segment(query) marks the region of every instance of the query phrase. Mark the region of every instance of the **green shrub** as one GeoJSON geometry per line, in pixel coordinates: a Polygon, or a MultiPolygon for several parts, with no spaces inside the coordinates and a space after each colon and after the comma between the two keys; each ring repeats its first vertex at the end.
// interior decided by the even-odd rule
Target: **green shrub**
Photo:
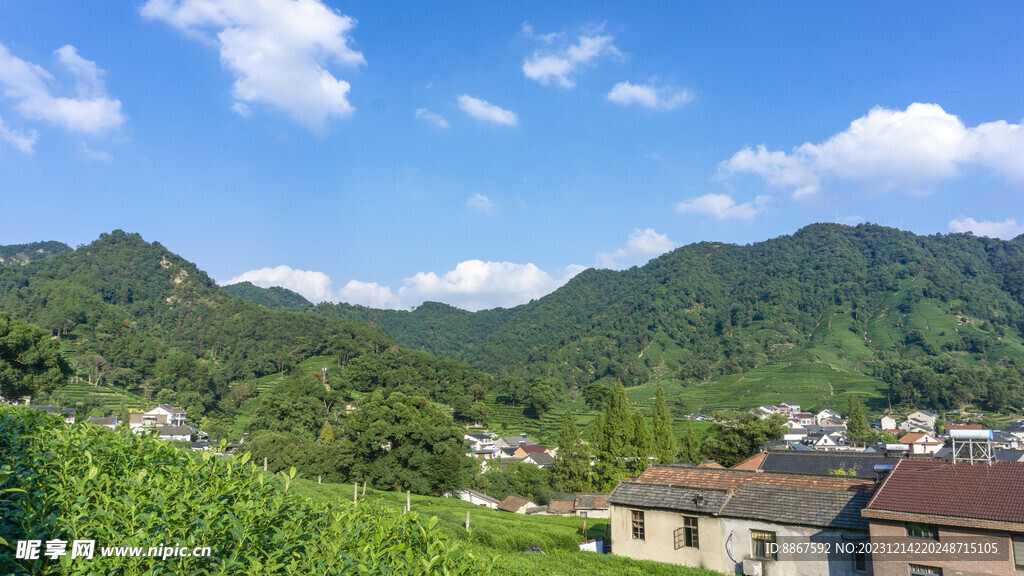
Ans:
{"type": "Polygon", "coordinates": [[[405,515],[380,502],[354,504],[338,499],[327,504],[310,501],[291,490],[295,473],[272,476],[252,467],[246,456],[227,458],[178,450],[156,439],[85,425],[67,426],[55,418],[33,410],[0,405],[0,454],[5,454],[4,472],[11,472],[3,487],[25,492],[0,492],[0,539],[0,573],[27,574],[365,574],[490,574],[493,562],[444,537],[436,521],[414,513],[405,515]],[[17,540],[58,540],[96,540],[96,556],[92,560],[64,556],[58,559],[16,560],[15,547],[17,540]],[[155,546],[211,547],[210,558],[101,557],[100,549],[107,546],[147,548],[155,546]]]}

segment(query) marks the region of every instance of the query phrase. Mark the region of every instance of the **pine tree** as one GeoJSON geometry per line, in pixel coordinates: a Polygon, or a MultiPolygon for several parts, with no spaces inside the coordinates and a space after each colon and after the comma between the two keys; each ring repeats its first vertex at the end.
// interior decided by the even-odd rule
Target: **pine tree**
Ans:
{"type": "Polygon", "coordinates": [[[863,441],[867,439],[870,433],[867,423],[866,417],[860,402],[852,393],[848,398],[848,407],[846,416],[847,424],[847,431],[851,439],[857,441],[863,441]]]}
{"type": "Polygon", "coordinates": [[[589,490],[590,460],[588,451],[584,449],[574,420],[570,412],[567,409],[564,413],[559,436],[557,456],[552,466],[552,479],[555,487],[565,492],[584,492],[589,490]]]}
{"type": "Polygon", "coordinates": [[[597,454],[601,467],[600,472],[602,485],[606,488],[614,487],[620,480],[629,476],[628,461],[636,458],[636,425],[631,413],[628,399],[621,381],[619,381],[608,399],[601,430],[601,436],[597,454]]]}
{"type": "Polygon", "coordinates": [[[702,460],[702,456],[699,443],[693,430],[692,423],[687,421],[681,440],[681,444],[680,448],[679,457],[683,462],[698,463],[702,460]]]}
{"type": "Polygon", "coordinates": [[[634,432],[634,440],[632,448],[634,459],[634,472],[641,472],[647,468],[650,462],[650,457],[654,451],[654,446],[652,438],[645,419],[640,411],[633,412],[634,432]]]}
{"type": "Polygon", "coordinates": [[[659,464],[667,464],[675,461],[677,456],[677,444],[671,428],[672,419],[666,404],[664,390],[660,381],[657,386],[653,419],[654,453],[659,464]]]}
{"type": "Polygon", "coordinates": [[[318,442],[325,445],[329,445],[333,443],[335,439],[333,428],[328,421],[325,420],[319,434],[318,442]]]}

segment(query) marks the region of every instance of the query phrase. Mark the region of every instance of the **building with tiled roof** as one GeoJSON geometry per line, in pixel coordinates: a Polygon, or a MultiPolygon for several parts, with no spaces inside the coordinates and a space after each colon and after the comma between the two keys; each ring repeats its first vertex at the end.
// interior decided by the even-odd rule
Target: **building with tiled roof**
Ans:
{"type": "Polygon", "coordinates": [[[863,574],[870,570],[869,555],[853,553],[808,556],[772,550],[772,545],[787,543],[813,543],[867,542],[869,522],[859,514],[872,495],[876,483],[859,478],[767,473],[733,469],[714,469],[674,466],[650,467],[633,482],[621,482],[609,497],[613,550],[616,555],[704,568],[730,574],[742,573],[756,563],[764,574],[784,574],[788,576],[847,575],[863,574]]]}
{"type": "Polygon", "coordinates": [[[934,455],[943,447],[945,443],[935,437],[925,433],[915,433],[907,433],[899,439],[900,443],[910,446],[910,453],[914,455],[934,455]]]}
{"type": "Polygon", "coordinates": [[[884,480],[861,514],[868,519],[872,542],[889,542],[896,551],[908,543],[921,546],[936,542],[949,546],[977,543],[996,547],[998,553],[944,554],[875,554],[874,576],[904,576],[915,571],[934,574],[997,574],[1019,576],[1024,569],[1024,462],[969,463],[929,459],[908,459],[900,462],[884,480]]]}
{"type": "Polygon", "coordinates": [[[537,506],[537,504],[524,497],[512,494],[497,505],[497,509],[500,510],[513,513],[525,514],[526,510],[537,506]]]}
{"type": "Polygon", "coordinates": [[[516,447],[513,453],[513,457],[517,459],[522,459],[530,455],[544,453],[550,454],[551,452],[550,448],[542,445],[534,444],[526,444],[516,447]]]}
{"type": "Polygon", "coordinates": [[[886,471],[898,462],[898,458],[889,457],[884,454],[846,451],[812,451],[802,452],[787,450],[774,450],[760,453],[734,466],[733,469],[746,470],[757,470],[762,472],[819,475],[851,474],[857,478],[876,480],[886,471]]]}

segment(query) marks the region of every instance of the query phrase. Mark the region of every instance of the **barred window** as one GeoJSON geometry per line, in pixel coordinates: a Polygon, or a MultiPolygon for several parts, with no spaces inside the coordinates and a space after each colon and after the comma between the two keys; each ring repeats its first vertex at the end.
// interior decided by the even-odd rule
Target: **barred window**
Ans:
{"type": "Polygon", "coordinates": [[[631,510],[632,520],[632,535],[633,539],[645,540],[644,511],[631,510]]]}
{"type": "Polygon", "coordinates": [[[936,575],[941,576],[943,573],[941,568],[919,565],[909,564],[909,570],[910,576],[934,576],[936,575]]]}
{"type": "Polygon", "coordinates": [[[683,516],[683,526],[674,531],[674,545],[675,549],[685,548],[683,547],[699,548],[698,525],[698,517],[683,516]]]}
{"type": "Polygon", "coordinates": [[[769,559],[777,560],[777,552],[772,545],[776,544],[776,533],[767,531],[751,530],[751,546],[752,556],[756,558],[769,559]]]}

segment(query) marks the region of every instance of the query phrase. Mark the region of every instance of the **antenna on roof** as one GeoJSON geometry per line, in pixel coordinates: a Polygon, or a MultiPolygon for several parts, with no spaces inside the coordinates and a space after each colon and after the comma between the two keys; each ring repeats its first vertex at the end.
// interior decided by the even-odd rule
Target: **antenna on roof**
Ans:
{"type": "Polygon", "coordinates": [[[984,462],[991,465],[994,458],[994,453],[992,441],[994,433],[990,430],[951,430],[950,435],[953,447],[953,463],[966,461],[971,464],[978,462],[984,462]]]}

